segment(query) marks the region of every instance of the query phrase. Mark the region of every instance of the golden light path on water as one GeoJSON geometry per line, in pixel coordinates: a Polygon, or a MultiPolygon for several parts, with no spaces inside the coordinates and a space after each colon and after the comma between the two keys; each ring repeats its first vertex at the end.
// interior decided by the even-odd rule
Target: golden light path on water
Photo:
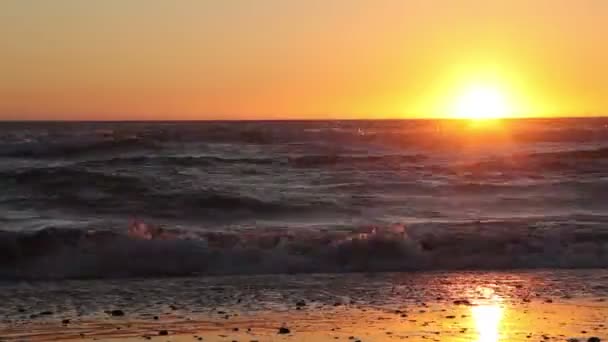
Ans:
{"type": "MultiPolygon", "coordinates": [[[[503,317],[503,308],[501,305],[502,299],[499,295],[492,294],[489,299],[475,306],[471,307],[472,317],[477,331],[478,337],[477,342],[496,342],[500,340],[500,331],[501,321],[503,317]]],[[[488,292],[494,292],[487,288],[488,292]]]]}

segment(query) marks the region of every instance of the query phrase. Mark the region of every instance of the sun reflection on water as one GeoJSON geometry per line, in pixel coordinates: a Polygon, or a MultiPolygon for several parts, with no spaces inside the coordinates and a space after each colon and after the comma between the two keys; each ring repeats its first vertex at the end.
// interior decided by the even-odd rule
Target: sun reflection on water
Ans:
{"type": "Polygon", "coordinates": [[[502,298],[494,294],[487,302],[481,303],[479,305],[471,307],[472,315],[478,335],[477,342],[497,342],[500,338],[500,325],[503,315],[503,309],[501,305],[502,298]]]}

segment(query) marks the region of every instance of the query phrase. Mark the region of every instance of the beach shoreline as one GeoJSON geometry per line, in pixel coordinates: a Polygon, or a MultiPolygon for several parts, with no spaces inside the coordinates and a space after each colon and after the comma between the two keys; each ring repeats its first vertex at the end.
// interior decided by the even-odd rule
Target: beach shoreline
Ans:
{"type": "Polygon", "coordinates": [[[585,341],[592,337],[607,338],[608,306],[608,290],[604,284],[608,270],[542,270],[538,271],[488,272],[424,272],[416,273],[252,276],[212,278],[66,281],[4,284],[4,296],[8,295],[5,290],[20,288],[21,306],[4,306],[0,335],[5,341],[133,341],[142,340],[165,341],[264,341],[429,341],[564,341],[570,339],[585,341]],[[52,296],[61,285],[67,294],[52,296]],[[181,288],[183,293],[173,293],[181,288]],[[43,304],[39,298],[46,298],[43,304]]]}

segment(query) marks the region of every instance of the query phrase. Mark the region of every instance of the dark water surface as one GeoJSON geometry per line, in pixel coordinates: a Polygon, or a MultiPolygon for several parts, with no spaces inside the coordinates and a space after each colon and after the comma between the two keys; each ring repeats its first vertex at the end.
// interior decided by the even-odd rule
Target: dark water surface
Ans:
{"type": "Polygon", "coordinates": [[[355,121],[126,123],[0,123],[0,279],[150,276],[167,275],[426,270],[431,269],[588,268],[608,266],[608,119],[546,119],[538,120],[512,120],[484,125],[457,121],[355,121]]]}

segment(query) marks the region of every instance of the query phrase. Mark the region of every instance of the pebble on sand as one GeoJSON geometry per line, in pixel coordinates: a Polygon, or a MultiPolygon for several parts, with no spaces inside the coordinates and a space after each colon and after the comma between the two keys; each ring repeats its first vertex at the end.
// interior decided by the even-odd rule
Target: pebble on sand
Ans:
{"type": "Polygon", "coordinates": [[[123,311],[122,310],[114,309],[116,310],[107,311],[105,312],[112,316],[123,316],[125,315],[123,311]]]}
{"type": "Polygon", "coordinates": [[[290,333],[290,329],[289,329],[285,327],[280,327],[278,331],[278,334],[288,334],[290,333]]]}
{"type": "Polygon", "coordinates": [[[160,330],[158,333],[159,336],[166,336],[168,335],[168,331],[166,330],[160,330]]]}
{"type": "Polygon", "coordinates": [[[600,338],[596,337],[591,337],[586,341],[589,342],[601,342],[600,338]]]}
{"type": "Polygon", "coordinates": [[[465,299],[461,299],[463,300],[455,300],[453,303],[456,305],[461,305],[472,306],[472,304],[469,300],[465,299]]]}

